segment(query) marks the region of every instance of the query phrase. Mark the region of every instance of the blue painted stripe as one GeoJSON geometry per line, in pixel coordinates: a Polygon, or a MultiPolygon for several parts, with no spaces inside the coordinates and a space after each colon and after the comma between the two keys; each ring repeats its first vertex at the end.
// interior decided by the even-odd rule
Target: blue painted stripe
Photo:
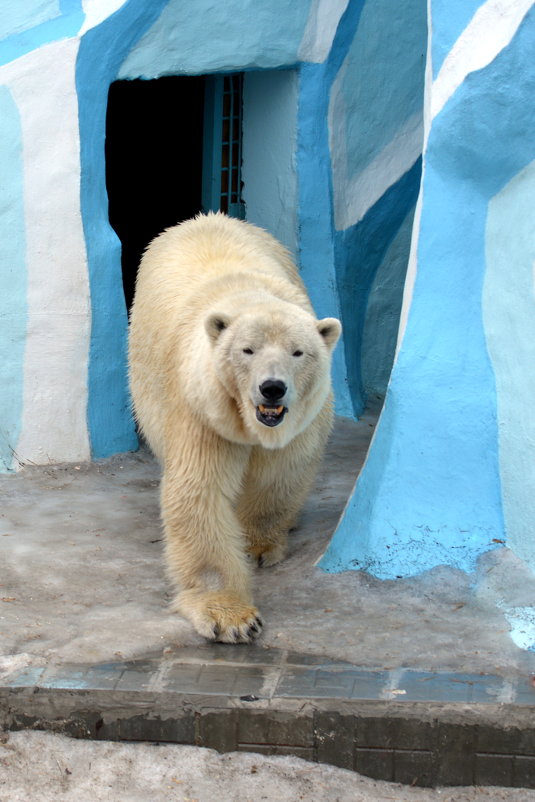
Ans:
{"type": "Polygon", "coordinates": [[[427,13],[426,0],[403,0],[394,14],[391,0],[375,0],[366,3],[355,35],[343,64],[343,72],[337,85],[340,106],[344,109],[344,117],[336,122],[342,131],[333,133],[335,140],[344,142],[344,157],[348,176],[356,176],[383,154],[384,148],[389,145],[409,119],[422,114],[424,93],[425,63],[427,44],[427,13]]]}
{"type": "Polygon", "coordinates": [[[82,25],[85,18],[81,0],[60,0],[60,15],[11,36],[0,42],[0,65],[8,63],[45,44],[65,38],[76,36],[82,25]]]}
{"type": "Polygon", "coordinates": [[[365,569],[382,578],[407,577],[445,562],[471,572],[479,555],[505,540],[498,457],[497,402],[494,374],[488,355],[482,317],[482,290],[485,271],[485,230],[489,199],[535,157],[532,126],[535,73],[532,56],[535,37],[535,11],[528,14],[511,43],[486,69],[470,74],[434,121],[428,141],[416,281],[411,309],[401,351],[394,367],[383,413],[366,463],[339,526],[320,565],[326,570],[365,569]]]}
{"type": "Polygon", "coordinates": [[[88,427],[93,458],[97,458],[138,447],[132,417],[127,378],[127,316],[122,284],[119,240],[109,224],[105,174],[105,157],[104,150],[107,95],[110,83],[116,79],[122,62],[131,49],[159,15],[167,0],[154,0],[150,3],[140,0],[130,0],[100,25],[90,30],[82,37],[76,66],[76,83],[78,92],[81,152],[81,210],[87,250],[92,311],[92,323],[88,380],[88,427]]]}
{"type": "Polygon", "coordinates": [[[24,355],[27,326],[27,284],[24,197],[21,126],[19,112],[9,90],[5,87],[0,87],[0,174],[2,178],[0,185],[0,304],[0,471],[10,470],[20,434],[23,408],[24,372],[24,355]]]}
{"type": "MultiPolygon", "coordinates": [[[[318,316],[340,316],[333,241],[334,227],[332,204],[333,195],[328,126],[328,111],[331,87],[353,40],[364,4],[364,0],[351,0],[340,21],[328,59],[323,64],[302,64],[299,71],[298,137],[296,162],[299,179],[298,214],[300,233],[300,260],[301,272],[318,316]]],[[[345,361],[345,338],[342,334],[342,339],[334,353],[332,374],[338,414],[354,418],[356,411],[348,385],[345,361]]]]}
{"type": "Polygon", "coordinates": [[[356,410],[360,414],[366,402],[361,369],[361,353],[365,313],[371,288],[377,271],[388,249],[410,209],[415,205],[418,195],[421,177],[421,158],[419,158],[409,171],[379,199],[358,224],[342,232],[336,232],[335,245],[337,272],[337,283],[341,312],[345,335],[344,342],[349,387],[356,410]]]}

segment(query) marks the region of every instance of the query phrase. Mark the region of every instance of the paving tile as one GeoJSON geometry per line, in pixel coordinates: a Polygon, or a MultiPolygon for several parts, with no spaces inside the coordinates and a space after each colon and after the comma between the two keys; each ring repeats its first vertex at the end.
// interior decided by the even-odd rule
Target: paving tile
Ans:
{"type": "Polygon", "coordinates": [[[201,665],[197,680],[197,686],[194,692],[205,694],[227,695],[232,696],[239,676],[239,669],[237,667],[225,665],[201,665]]]}
{"type": "Polygon", "coordinates": [[[337,712],[314,711],[314,737],[318,762],[330,764],[346,769],[352,770],[354,766],[355,736],[355,717],[351,715],[342,715],[337,712]]]}
{"type": "Polygon", "coordinates": [[[389,676],[387,672],[378,672],[354,670],[352,673],[354,680],[354,684],[351,695],[352,699],[364,699],[377,700],[382,698],[382,694],[388,683],[389,676]]]}
{"type": "Polygon", "coordinates": [[[438,721],[436,726],[434,742],[434,749],[437,759],[435,781],[437,785],[472,785],[474,781],[474,758],[476,739],[476,728],[472,726],[448,723],[438,721]]]}
{"type": "Polygon", "coordinates": [[[64,664],[66,665],[50,667],[40,680],[39,684],[41,688],[73,689],[87,690],[92,687],[86,681],[86,677],[92,666],[72,665],[64,664]]]}
{"type": "Polygon", "coordinates": [[[287,668],[280,679],[275,692],[276,696],[288,697],[331,698],[347,698],[351,696],[355,680],[353,671],[330,671],[307,669],[287,668]]]}
{"type": "Polygon", "coordinates": [[[431,749],[435,735],[435,729],[432,722],[423,722],[418,719],[406,719],[402,716],[398,717],[377,715],[375,716],[359,717],[355,719],[355,742],[357,746],[388,749],[421,750],[431,749]]]}
{"type": "Polygon", "coordinates": [[[535,788],[535,756],[531,757],[523,756],[515,756],[513,763],[513,778],[512,785],[515,787],[535,788]]]}
{"type": "Polygon", "coordinates": [[[355,753],[355,764],[354,768],[357,772],[379,780],[394,781],[394,754],[393,750],[373,749],[358,747],[355,753]]]}
{"type": "Polygon", "coordinates": [[[533,705],[535,711],[535,675],[530,674],[517,678],[514,683],[514,702],[517,704],[533,705]]]}
{"type": "Polygon", "coordinates": [[[28,666],[15,673],[12,674],[2,680],[0,684],[10,688],[32,687],[39,684],[46,669],[45,667],[28,666]]]}
{"type": "Polygon", "coordinates": [[[312,715],[306,716],[281,711],[265,710],[243,710],[239,710],[237,736],[239,744],[265,744],[312,748],[314,744],[313,719],[312,715]]]}
{"type": "Polygon", "coordinates": [[[153,677],[153,672],[131,669],[126,669],[122,674],[116,685],[116,690],[138,692],[148,690],[153,677]]]}
{"type": "Polygon", "coordinates": [[[245,697],[271,698],[272,694],[272,689],[276,683],[280,670],[276,667],[245,666],[239,670],[234,689],[235,695],[241,699],[248,701],[245,697]]]}
{"type": "Polygon", "coordinates": [[[513,763],[514,759],[511,755],[483,754],[476,754],[474,761],[475,770],[474,773],[474,780],[475,784],[483,786],[513,786],[513,763]]]}
{"type": "Polygon", "coordinates": [[[202,666],[197,664],[175,664],[167,670],[162,679],[162,687],[167,690],[170,690],[177,693],[198,693],[198,679],[201,672],[202,666]]]}
{"type": "Polygon", "coordinates": [[[228,709],[215,712],[208,711],[198,718],[195,745],[216,749],[220,752],[225,752],[236,751],[238,747],[237,726],[238,728],[238,710],[228,709]]]}
{"type": "Polygon", "coordinates": [[[394,750],[394,781],[412,786],[416,785],[426,787],[431,787],[434,783],[434,756],[432,752],[428,750],[394,750]]]}
{"type": "Polygon", "coordinates": [[[267,648],[256,643],[235,645],[214,643],[195,647],[183,647],[173,652],[172,657],[179,662],[188,661],[203,663],[228,663],[265,664],[270,665],[279,664],[283,658],[283,653],[280,649],[267,648]]]}
{"type": "Polygon", "coordinates": [[[535,727],[523,728],[508,726],[503,727],[486,725],[478,725],[476,740],[476,752],[481,753],[519,755],[524,755],[530,757],[535,757],[535,727]]]}
{"type": "MultiPolygon", "coordinates": [[[[123,740],[158,742],[165,742],[194,745],[195,741],[195,722],[194,715],[190,713],[164,718],[157,715],[150,716],[142,715],[127,717],[118,721],[116,727],[118,739],[123,740]]],[[[99,737],[110,738],[110,734],[105,731],[99,737]]]]}
{"type": "Polygon", "coordinates": [[[505,683],[502,677],[486,676],[475,677],[473,681],[470,697],[470,702],[475,704],[480,703],[495,703],[500,701],[505,688],[505,683]]]}
{"type": "Polygon", "coordinates": [[[430,672],[405,671],[398,682],[398,689],[404,690],[403,701],[469,702],[472,693],[474,678],[470,675],[442,674],[430,672]]]}

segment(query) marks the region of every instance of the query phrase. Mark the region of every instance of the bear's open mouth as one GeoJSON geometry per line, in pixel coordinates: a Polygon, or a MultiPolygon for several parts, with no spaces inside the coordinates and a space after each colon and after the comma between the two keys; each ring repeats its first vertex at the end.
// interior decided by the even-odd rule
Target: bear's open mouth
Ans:
{"type": "Polygon", "coordinates": [[[270,407],[261,404],[256,407],[256,416],[258,420],[266,426],[273,427],[281,423],[288,409],[284,406],[270,407]]]}

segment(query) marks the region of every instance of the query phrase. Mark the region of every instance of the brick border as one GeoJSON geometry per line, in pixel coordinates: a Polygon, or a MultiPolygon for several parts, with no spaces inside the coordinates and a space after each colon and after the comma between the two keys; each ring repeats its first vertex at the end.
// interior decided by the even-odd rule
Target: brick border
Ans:
{"type": "Polygon", "coordinates": [[[494,785],[535,788],[535,690],[530,678],[507,679],[488,675],[460,675],[409,670],[373,671],[338,662],[271,649],[217,645],[183,649],[168,657],[95,665],[67,665],[23,668],[0,683],[0,729],[32,728],[50,730],[75,737],[108,740],[168,742],[209,747],[221,751],[251,751],[265,754],[290,755],[354,770],[373,778],[424,786],[449,785],[494,785]]]}

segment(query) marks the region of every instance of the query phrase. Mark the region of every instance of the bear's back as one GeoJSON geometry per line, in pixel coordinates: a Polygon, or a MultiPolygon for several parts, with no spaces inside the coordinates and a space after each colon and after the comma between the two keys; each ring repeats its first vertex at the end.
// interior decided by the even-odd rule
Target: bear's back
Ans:
{"type": "Polygon", "coordinates": [[[220,213],[209,213],[184,222],[166,230],[150,243],[142,259],[138,276],[140,292],[173,297],[175,309],[177,292],[183,300],[204,285],[223,276],[238,273],[251,273],[288,281],[305,294],[304,287],[289,252],[269,233],[251,224],[228,217],[220,213]]]}

